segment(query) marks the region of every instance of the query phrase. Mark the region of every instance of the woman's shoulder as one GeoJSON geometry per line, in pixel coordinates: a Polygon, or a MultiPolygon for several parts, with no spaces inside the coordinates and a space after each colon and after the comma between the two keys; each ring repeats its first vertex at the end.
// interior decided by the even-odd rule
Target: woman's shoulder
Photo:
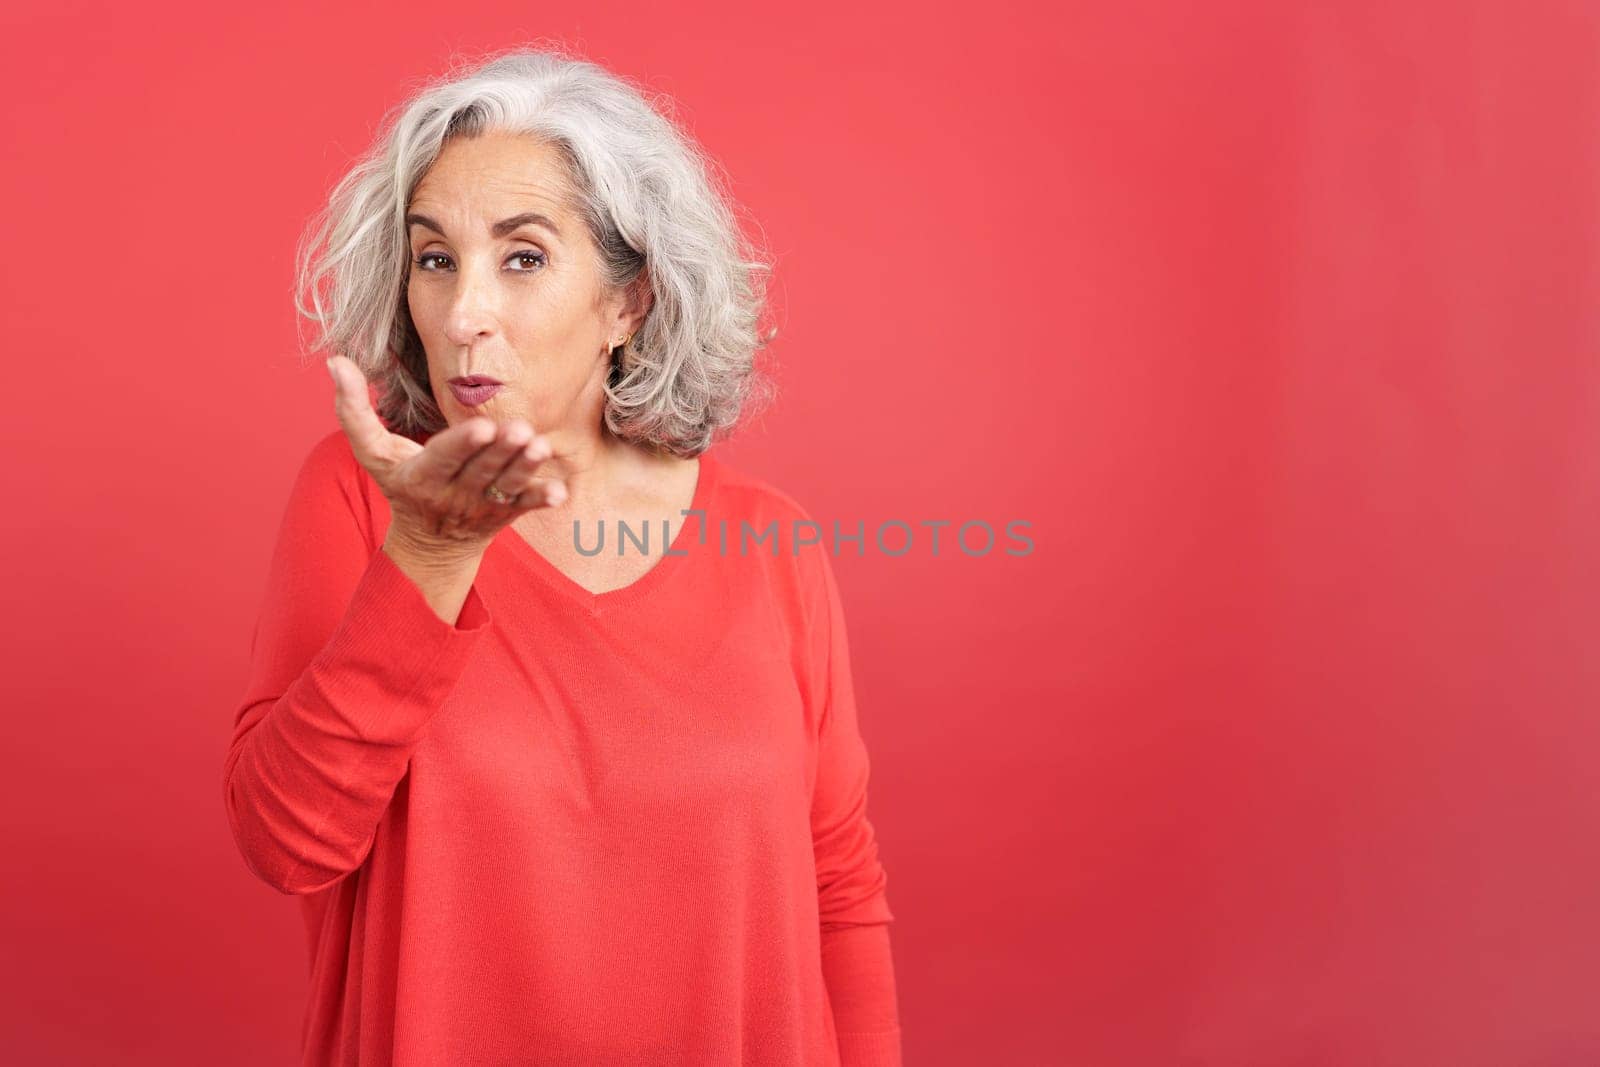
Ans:
{"type": "Polygon", "coordinates": [[[367,482],[370,477],[356,458],[349,441],[342,429],[336,429],[314,440],[302,457],[299,474],[300,488],[325,491],[337,486],[346,496],[353,494],[363,499],[369,496],[367,482]]]}
{"type": "Polygon", "coordinates": [[[304,458],[303,465],[316,468],[330,473],[335,472],[343,473],[358,465],[348,439],[343,430],[336,428],[313,441],[304,458]]]}
{"type": "Polygon", "coordinates": [[[725,536],[729,553],[768,561],[768,574],[782,573],[781,581],[795,584],[808,602],[821,596],[831,580],[827,553],[834,534],[832,527],[814,518],[811,510],[790,492],[736,464],[726,462],[714,457],[713,489],[705,518],[721,545],[725,536]]]}
{"type": "Polygon", "coordinates": [[[810,513],[796,498],[767,479],[750,472],[747,468],[706,452],[700,457],[705,469],[711,472],[713,490],[708,510],[721,513],[724,517],[762,523],[802,521],[812,521],[810,513]]]}
{"type": "Polygon", "coordinates": [[[314,440],[302,455],[291,492],[290,506],[307,522],[346,523],[352,516],[371,544],[377,522],[376,505],[382,498],[371,478],[356,458],[349,442],[342,429],[335,429],[314,440]]]}

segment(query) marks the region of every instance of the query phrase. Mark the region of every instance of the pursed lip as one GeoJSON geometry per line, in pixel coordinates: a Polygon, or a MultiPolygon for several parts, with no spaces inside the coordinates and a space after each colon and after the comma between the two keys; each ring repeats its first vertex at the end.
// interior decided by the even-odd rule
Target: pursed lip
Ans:
{"type": "Polygon", "coordinates": [[[503,389],[503,385],[494,379],[476,375],[448,380],[448,390],[458,403],[467,408],[476,408],[486,403],[503,389]]]}

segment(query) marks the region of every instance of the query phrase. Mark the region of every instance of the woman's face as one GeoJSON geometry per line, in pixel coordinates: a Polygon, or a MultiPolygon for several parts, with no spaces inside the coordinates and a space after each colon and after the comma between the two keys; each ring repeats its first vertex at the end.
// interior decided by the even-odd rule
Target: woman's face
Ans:
{"type": "Polygon", "coordinates": [[[597,251],[581,221],[566,207],[567,184],[556,150],[532,138],[492,131],[475,138],[452,137],[414,191],[406,218],[411,263],[406,289],[411,317],[425,349],[433,395],[449,425],[482,414],[500,421],[523,417],[561,449],[558,439],[598,434],[611,346],[633,330],[640,319],[624,313],[624,299],[603,294],[597,251]],[[480,375],[504,383],[487,398],[452,388],[451,379],[480,375]]]}

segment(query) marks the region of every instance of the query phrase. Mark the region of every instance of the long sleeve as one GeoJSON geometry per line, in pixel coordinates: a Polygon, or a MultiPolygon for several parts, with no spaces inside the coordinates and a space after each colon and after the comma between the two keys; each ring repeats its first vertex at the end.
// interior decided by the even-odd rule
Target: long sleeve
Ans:
{"type": "Polygon", "coordinates": [[[414,582],[377,545],[361,479],[366,476],[337,432],[314,446],[295,480],[275,544],[265,596],[252,640],[249,682],[238,710],[224,768],[224,801],[231,828],[247,865],[261,879],[284,893],[309,894],[330,885],[359,867],[370,850],[379,823],[433,714],[442,706],[492,620],[474,585],[454,627],[439,618],[414,582]]]}
{"type": "Polygon", "coordinates": [[[898,1067],[902,1060],[894,968],[887,926],[895,919],[886,900],[886,873],[879,859],[875,831],[866,814],[870,761],[859,728],[842,603],[827,555],[820,550],[815,553],[811,620],[817,676],[813,689],[822,699],[818,745],[818,763],[811,817],[818,883],[824,977],[836,1024],[843,1067],[898,1067]]]}

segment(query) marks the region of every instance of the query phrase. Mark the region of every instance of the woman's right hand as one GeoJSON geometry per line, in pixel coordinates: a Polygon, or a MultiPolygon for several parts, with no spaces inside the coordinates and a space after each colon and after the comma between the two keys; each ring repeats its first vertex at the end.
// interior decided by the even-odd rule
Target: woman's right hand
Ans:
{"type": "Polygon", "coordinates": [[[336,414],[354,454],[388,499],[391,512],[389,542],[399,538],[407,549],[449,562],[481,555],[498,532],[523,513],[561,503],[567,496],[560,480],[535,478],[539,464],[551,457],[550,443],[521,418],[501,423],[480,415],[436,433],[423,445],[387,430],[370,403],[365,376],[354,362],[340,355],[326,360],[336,388],[336,414]],[[484,495],[492,483],[510,498],[498,503],[484,495]]]}

